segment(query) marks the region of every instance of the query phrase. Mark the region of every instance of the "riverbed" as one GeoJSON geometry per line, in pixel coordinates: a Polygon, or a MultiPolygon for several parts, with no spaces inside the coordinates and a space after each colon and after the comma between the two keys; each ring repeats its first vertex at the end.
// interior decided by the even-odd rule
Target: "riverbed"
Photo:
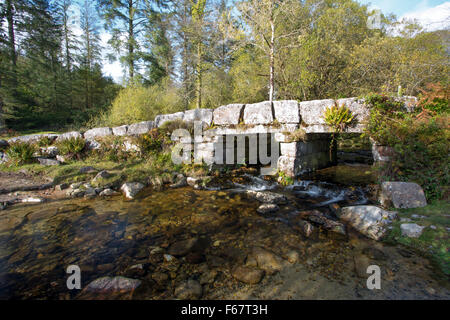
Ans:
{"type": "Polygon", "coordinates": [[[290,186],[284,187],[256,176],[247,176],[227,190],[195,190],[189,187],[159,191],[147,189],[136,199],[129,201],[120,196],[103,199],[73,199],[33,205],[17,205],[0,212],[0,299],[91,299],[97,296],[87,296],[78,290],[68,290],[66,268],[70,265],[80,266],[82,287],[101,277],[123,276],[141,281],[141,286],[129,295],[110,295],[105,298],[122,299],[176,299],[176,287],[188,280],[193,280],[202,285],[200,299],[450,299],[449,281],[427,259],[408,249],[370,240],[348,227],[346,235],[335,234],[317,227],[308,238],[299,229],[300,213],[310,210],[317,210],[334,220],[332,204],[341,206],[367,204],[371,203],[371,186],[373,175],[369,166],[341,166],[320,171],[316,174],[303,177],[290,186]],[[258,284],[248,284],[238,281],[233,275],[234,268],[248,264],[254,248],[264,248],[282,259],[282,269],[273,273],[266,272],[258,284]],[[260,203],[246,195],[247,190],[263,191],[268,190],[285,195],[288,201],[278,212],[263,215],[256,212],[260,203]],[[365,265],[379,265],[381,272],[381,290],[367,289],[367,275],[365,265]],[[180,249],[175,255],[173,247],[194,238],[201,245],[194,251],[180,249]]]}

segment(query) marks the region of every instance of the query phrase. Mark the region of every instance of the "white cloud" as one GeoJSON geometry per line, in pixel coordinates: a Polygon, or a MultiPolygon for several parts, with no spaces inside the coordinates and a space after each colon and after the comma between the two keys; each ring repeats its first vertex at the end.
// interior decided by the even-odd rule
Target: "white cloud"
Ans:
{"type": "Polygon", "coordinates": [[[416,7],[414,11],[409,12],[403,15],[401,18],[411,19],[415,19],[419,21],[427,31],[432,31],[450,28],[450,0],[440,5],[434,7],[428,8],[424,5],[420,5],[416,7]]]}
{"type": "Polygon", "coordinates": [[[111,63],[107,57],[107,54],[110,53],[110,48],[108,44],[108,42],[111,37],[108,33],[104,32],[100,34],[101,44],[101,45],[103,49],[103,70],[102,68],[103,73],[107,76],[111,76],[114,80],[115,82],[120,83],[121,83],[123,76],[123,70],[121,65],[119,61],[117,60],[111,63]]]}

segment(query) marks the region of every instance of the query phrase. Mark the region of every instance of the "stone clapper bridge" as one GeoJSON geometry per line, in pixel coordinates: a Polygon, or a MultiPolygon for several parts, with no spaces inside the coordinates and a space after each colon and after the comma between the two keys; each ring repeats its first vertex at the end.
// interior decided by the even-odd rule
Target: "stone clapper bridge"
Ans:
{"type": "MultiPolygon", "coordinates": [[[[157,127],[161,127],[165,122],[176,120],[201,123],[204,130],[201,135],[195,135],[194,139],[187,139],[180,136],[171,138],[181,143],[185,151],[188,150],[189,159],[183,159],[192,162],[190,150],[194,150],[196,159],[202,159],[207,163],[225,164],[239,163],[272,165],[266,173],[279,171],[291,177],[297,176],[303,173],[327,167],[336,164],[336,147],[331,150],[332,129],[326,125],[323,115],[326,109],[337,104],[346,105],[354,117],[353,124],[345,129],[344,133],[363,133],[364,124],[370,113],[369,107],[365,103],[363,99],[353,98],[347,98],[336,100],[329,99],[300,102],[292,100],[268,102],[269,101],[253,104],[233,104],[220,107],[216,109],[197,109],[165,115],[158,115],[154,121],[149,121],[112,128],[97,128],[89,130],[82,134],[78,132],[70,132],[59,135],[44,134],[18,137],[9,139],[8,142],[37,140],[44,136],[50,136],[59,140],[71,137],[84,137],[92,149],[98,148],[99,144],[94,138],[111,135],[122,136],[130,136],[144,134],[157,127]],[[249,148],[253,148],[257,145],[259,150],[250,155],[249,148]],[[296,139],[296,132],[302,132],[301,139],[296,139]],[[260,154],[258,158],[253,157],[256,153],[260,154]],[[262,144],[261,139],[267,139],[262,144]]],[[[413,97],[402,97],[407,110],[418,101],[413,97]]],[[[373,148],[375,161],[377,148],[375,144],[373,148]]],[[[131,150],[134,146],[130,145],[125,147],[131,150]]]]}

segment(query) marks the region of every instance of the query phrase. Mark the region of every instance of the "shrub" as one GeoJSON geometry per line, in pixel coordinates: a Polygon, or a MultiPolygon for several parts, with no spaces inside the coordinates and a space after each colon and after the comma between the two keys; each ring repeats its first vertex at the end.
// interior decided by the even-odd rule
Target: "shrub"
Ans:
{"type": "Polygon", "coordinates": [[[367,134],[379,143],[392,147],[395,152],[392,161],[381,166],[382,180],[388,180],[409,181],[418,183],[422,186],[429,200],[442,198],[449,183],[450,167],[448,157],[450,150],[450,131],[448,126],[449,120],[448,115],[436,115],[429,118],[418,117],[414,114],[406,114],[398,110],[398,103],[390,101],[372,107],[369,122],[366,130],[367,134]]]}
{"type": "Polygon", "coordinates": [[[166,122],[159,128],[161,132],[165,135],[170,136],[175,130],[179,129],[183,129],[187,130],[190,134],[191,135],[193,135],[194,131],[194,123],[192,122],[186,122],[182,120],[174,120],[172,121],[168,121],[166,122]]]}
{"type": "Polygon", "coordinates": [[[287,175],[283,172],[282,171],[278,171],[278,181],[281,185],[286,186],[292,185],[294,183],[294,179],[291,177],[287,175]]]}
{"type": "Polygon", "coordinates": [[[33,159],[33,155],[36,151],[36,147],[32,144],[24,142],[17,142],[10,144],[10,145],[6,152],[10,160],[14,165],[18,166],[24,164],[31,163],[33,159]]]}
{"type": "Polygon", "coordinates": [[[335,105],[330,107],[326,109],[323,116],[326,124],[332,128],[335,133],[342,132],[353,122],[354,118],[351,111],[343,104],[340,108],[336,102],[335,105]]]}
{"type": "Polygon", "coordinates": [[[86,145],[86,141],[82,138],[78,137],[70,137],[70,138],[62,140],[56,144],[60,153],[61,154],[70,158],[75,158],[80,159],[82,153],[85,149],[86,145]]]}
{"type": "Polygon", "coordinates": [[[147,155],[151,153],[158,152],[162,150],[162,149],[164,138],[160,133],[159,130],[155,128],[148,132],[148,133],[141,135],[137,137],[137,143],[142,153],[142,154],[147,155]]]}
{"type": "Polygon", "coordinates": [[[421,91],[419,103],[423,110],[428,110],[435,113],[440,114],[450,111],[450,85],[443,86],[442,84],[437,83],[435,84],[431,83],[427,84],[425,88],[419,89],[420,93],[421,91]]]}
{"type": "Polygon", "coordinates": [[[351,111],[347,108],[345,104],[338,106],[337,102],[335,102],[335,105],[330,107],[326,109],[323,115],[326,124],[331,127],[333,131],[332,138],[330,142],[330,160],[333,156],[334,147],[336,143],[336,134],[342,132],[349,126],[350,126],[354,119],[355,118],[351,111]]]}
{"type": "Polygon", "coordinates": [[[100,143],[100,147],[98,150],[94,150],[93,153],[94,154],[101,159],[110,161],[117,162],[125,161],[133,157],[133,153],[125,151],[124,145],[125,141],[125,137],[115,136],[109,136],[100,138],[96,139],[100,143]]]}
{"type": "Polygon", "coordinates": [[[49,136],[45,136],[41,137],[37,143],[38,147],[46,147],[52,145],[53,141],[53,139],[48,137],[49,136]]]}
{"type": "Polygon", "coordinates": [[[102,115],[100,120],[97,120],[90,125],[105,125],[112,126],[135,123],[154,119],[157,114],[165,114],[182,110],[180,99],[176,88],[167,81],[163,81],[161,84],[148,87],[140,85],[132,85],[121,90],[113,102],[109,111],[102,115]]]}

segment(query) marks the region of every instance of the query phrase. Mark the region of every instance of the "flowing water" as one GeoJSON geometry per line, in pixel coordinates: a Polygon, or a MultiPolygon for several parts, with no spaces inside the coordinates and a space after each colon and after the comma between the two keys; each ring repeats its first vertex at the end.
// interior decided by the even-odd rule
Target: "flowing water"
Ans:
{"type": "Polygon", "coordinates": [[[66,286],[68,265],[78,265],[82,271],[82,287],[100,277],[121,275],[142,280],[145,285],[132,297],[136,299],[174,299],[174,289],[179,283],[188,279],[199,280],[203,287],[203,299],[437,299],[448,299],[450,295],[448,279],[439,273],[426,258],[399,246],[391,246],[370,240],[349,229],[347,236],[337,235],[319,229],[309,238],[305,238],[298,229],[299,212],[316,209],[335,220],[329,204],[354,205],[370,203],[370,188],[366,185],[373,180],[369,167],[362,166],[350,167],[345,166],[326,169],[314,175],[304,177],[293,185],[285,188],[258,177],[248,176],[229,190],[195,190],[188,188],[160,191],[146,190],[140,198],[128,202],[119,197],[107,199],[55,201],[44,204],[15,206],[0,212],[0,299],[76,299],[80,297],[78,290],[69,291],[66,286]],[[256,246],[267,248],[285,259],[295,251],[298,258],[296,263],[287,263],[282,271],[272,275],[266,275],[259,284],[249,286],[232,278],[231,271],[235,266],[244,264],[250,251],[256,246]],[[285,194],[289,201],[279,212],[264,216],[257,213],[258,202],[246,197],[245,192],[247,190],[269,190],[285,194]],[[200,254],[191,254],[178,258],[177,263],[166,264],[162,254],[149,254],[159,247],[158,252],[166,252],[174,242],[190,238],[202,238],[206,244],[200,254]],[[361,271],[360,261],[367,261],[381,268],[381,290],[368,290],[366,284],[368,275],[361,271]],[[156,275],[163,276],[167,281],[154,281],[156,275]]]}

